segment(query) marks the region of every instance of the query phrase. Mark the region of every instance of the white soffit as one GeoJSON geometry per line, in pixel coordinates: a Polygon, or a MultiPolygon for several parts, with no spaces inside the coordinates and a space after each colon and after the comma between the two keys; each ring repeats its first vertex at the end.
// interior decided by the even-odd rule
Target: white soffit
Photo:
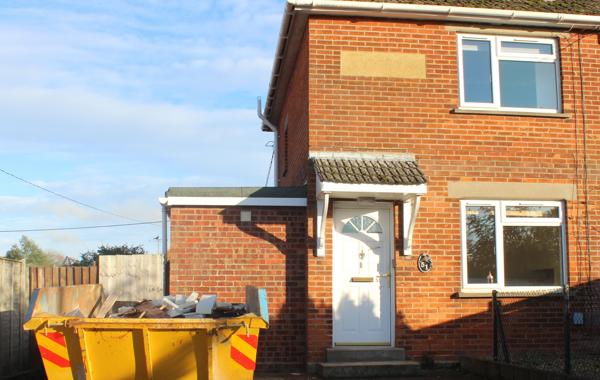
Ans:
{"type": "Polygon", "coordinates": [[[333,198],[338,198],[355,199],[361,197],[373,197],[382,200],[405,200],[417,196],[423,195],[427,193],[427,184],[411,185],[392,185],[370,184],[350,184],[326,182],[322,182],[318,179],[317,184],[317,196],[321,199],[326,192],[333,198]]]}
{"type": "Polygon", "coordinates": [[[371,197],[382,200],[405,200],[413,197],[417,195],[423,195],[427,194],[427,184],[415,185],[381,185],[359,184],[336,183],[330,182],[319,182],[317,184],[317,197],[322,198],[327,192],[332,198],[355,199],[362,197],[371,197]]]}

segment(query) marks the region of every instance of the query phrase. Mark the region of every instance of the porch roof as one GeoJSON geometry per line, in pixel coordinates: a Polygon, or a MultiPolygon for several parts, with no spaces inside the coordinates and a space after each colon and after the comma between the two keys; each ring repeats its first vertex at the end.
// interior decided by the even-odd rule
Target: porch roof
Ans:
{"type": "Polygon", "coordinates": [[[412,155],[402,154],[358,153],[347,153],[341,152],[323,153],[319,152],[312,155],[312,160],[319,178],[323,182],[354,184],[393,185],[419,185],[428,183],[425,176],[412,155]]]}

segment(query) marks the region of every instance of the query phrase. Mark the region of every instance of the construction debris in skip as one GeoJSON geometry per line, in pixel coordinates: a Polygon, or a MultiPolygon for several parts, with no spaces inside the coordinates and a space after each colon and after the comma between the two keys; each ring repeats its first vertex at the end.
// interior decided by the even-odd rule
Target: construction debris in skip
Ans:
{"type": "Polygon", "coordinates": [[[217,295],[213,294],[209,294],[200,296],[196,292],[192,292],[189,296],[180,295],[170,296],[166,296],[159,300],[144,300],[136,302],[119,301],[113,296],[109,296],[100,307],[96,317],[101,318],[211,318],[219,318],[240,316],[248,313],[248,308],[246,304],[237,303],[217,302],[217,295]]]}

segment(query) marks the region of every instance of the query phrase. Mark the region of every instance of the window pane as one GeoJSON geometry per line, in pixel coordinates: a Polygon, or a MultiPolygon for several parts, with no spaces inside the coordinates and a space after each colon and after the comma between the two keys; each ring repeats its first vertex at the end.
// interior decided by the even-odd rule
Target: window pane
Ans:
{"type": "Polygon", "coordinates": [[[561,227],[539,226],[504,226],[504,232],[505,280],[506,286],[560,286],[562,273],[561,268],[561,227]]]}
{"type": "Polygon", "coordinates": [[[506,41],[501,42],[502,52],[505,53],[530,54],[536,54],[553,55],[553,48],[552,44],[532,43],[514,42],[506,41]]]}
{"type": "Polygon", "coordinates": [[[382,229],[379,223],[378,223],[373,219],[367,216],[363,216],[363,230],[366,230],[367,233],[382,233],[382,229]]]}
{"type": "Polygon", "coordinates": [[[491,64],[491,49],[489,41],[463,40],[463,65],[464,97],[466,102],[489,103],[493,103],[491,64]]]}
{"type": "Polygon", "coordinates": [[[492,206],[466,206],[467,240],[467,275],[469,284],[497,283],[496,258],[495,217],[495,208],[492,206]]]}
{"type": "Polygon", "coordinates": [[[500,60],[501,106],[506,107],[534,108],[549,109],[558,109],[558,102],[556,78],[556,63],[530,62],[500,60]]]}
{"type": "Polygon", "coordinates": [[[359,223],[360,226],[360,217],[354,217],[344,225],[342,229],[342,233],[355,233],[359,232],[360,227],[358,227],[353,223],[359,223]]]}
{"type": "Polygon", "coordinates": [[[559,208],[556,206],[506,206],[506,216],[510,218],[559,218],[559,208]]]}

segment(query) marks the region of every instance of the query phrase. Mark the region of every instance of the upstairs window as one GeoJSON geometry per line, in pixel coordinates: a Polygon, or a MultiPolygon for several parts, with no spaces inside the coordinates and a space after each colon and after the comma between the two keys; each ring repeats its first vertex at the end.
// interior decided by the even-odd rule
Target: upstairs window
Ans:
{"type": "Polygon", "coordinates": [[[463,288],[494,288],[498,289],[539,288],[560,287],[564,282],[564,227],[563,206],[561,202],[504,201],[482,201],[461,201],[462,210],[462,255],[463,288]]]}
{"type": "Polygon", "coordinates": [[[462,108],[473,109],[556,113],[561,112],[560,107],[561,102],[559,76],[559,63],[557,49],[557,41],[553,39],[539,39],[515,37],[476,35],[459,35],[458,41],[460,82],[460,104],[462,108]]]}

